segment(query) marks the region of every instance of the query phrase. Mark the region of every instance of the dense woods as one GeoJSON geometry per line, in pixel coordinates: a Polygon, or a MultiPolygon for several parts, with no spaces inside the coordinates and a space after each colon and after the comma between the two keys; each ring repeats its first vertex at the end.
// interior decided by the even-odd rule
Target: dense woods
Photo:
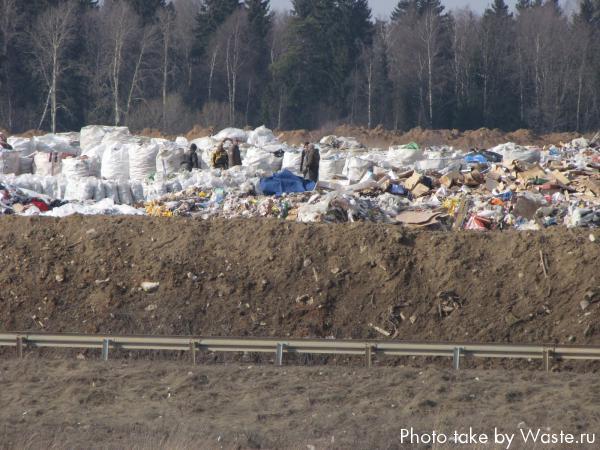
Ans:
{"type": "Polygon", "coordinates": [[[15,132],[36,128],[53,131],[72,130],[91,123],[126,125],[133,129],[156,128],[174,134],[198,126],[267,126],[280,129],[311,128],[340,123],[395,129],[418,127],[473,129],[483,127],[506,129],[531,128],[540,131],[571,130],[586,131],[600,126],[600,0],[582,0],[573,14],[567,16],[556,0],[520,0],[513,13],[503,0],[494,0],[481,16],[469,10],[448,11],[439,0],[400,0],[388,21],[374,21],[367,0],[294,0],[290,13],[273,13],[268,0],[45,0],[0,0],[0,126],[15,132]]]}

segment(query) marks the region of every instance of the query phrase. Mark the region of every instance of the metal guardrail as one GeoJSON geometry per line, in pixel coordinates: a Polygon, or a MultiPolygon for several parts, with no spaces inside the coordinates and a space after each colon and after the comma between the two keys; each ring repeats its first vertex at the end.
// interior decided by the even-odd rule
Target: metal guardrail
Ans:
{"type": "Polygon", "coordinates": [[[195,364],[197,351],[220,352],[251,352],[275,354],[275,364],[282,365],[285,354],[310,354],[351,355],[364,356],[366,367],[371,367],[373,355],[400,356],[447,357],[452,358],[454,368],[459,369],[461,359],[465,357],[492,358],[510,358],[541,359],[546,370],[550,369],[551,361],[555,359],[572,360],[600,360],[600,346],[505,344],[437,343],[363,340],[311,339],[235,338],[180,336],[121,336],[77,334],[59,334],[17,332],[13,333],[0,333],[0,347],[16,347],[18,356],[22,357],[24,348],[61,348],[100,349],[103,360],[108,360],[110,350],[190,351],[192,363],[195,364]]]}

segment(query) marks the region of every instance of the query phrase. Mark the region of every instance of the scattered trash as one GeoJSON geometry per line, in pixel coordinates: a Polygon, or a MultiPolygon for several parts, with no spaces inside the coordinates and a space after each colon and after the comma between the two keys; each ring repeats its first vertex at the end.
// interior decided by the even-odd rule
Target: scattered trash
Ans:
{"type": "Polygon", "coordinates": [[[181,170],[190,143],[184,137],[171,141],[132,135],[127,128],[90,126],[77,133],[26,138],[9,138],[14,150],[4,156],[0,179],[0,214],[37,215],[64,217],[72,214],[178,216],[204,219],[261,217],[304,222],[380,222],[413,227],[482,231],[511,229],[528,231],[557,226],[597,228],[600,224],[600,150],[583,137],[559,146],[540,148],[506,143],[487,150],[465,151],[446,146],[422,148],[414,143],[382,149],[368,149],[354,138],[327,136],[320,141],[320,181],[315,184],[299,177],[302,149],[289,147],[264,126],[250,132],[233,128],[225,129],[215,136],[193,140],[198,147],[199,169],[181,170]],[[213,150],[225,137],[240,141],[242,165],[226,170],[209,168],[213,150]]]}
{"type": "Polygon", "coordinates": [[[143,291],[148,292],[153,292],[157,290],[159,288],[160,284],[159,282],[142,282],[140,286],[143,291]]]}

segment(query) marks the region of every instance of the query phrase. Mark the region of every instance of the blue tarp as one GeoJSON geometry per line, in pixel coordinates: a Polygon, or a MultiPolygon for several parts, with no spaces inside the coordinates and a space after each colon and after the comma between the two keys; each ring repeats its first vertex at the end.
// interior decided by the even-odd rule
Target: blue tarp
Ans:
{"type": "Polygon", "coordinates": [[[261,179],[259,186],[264,195],[280,195],[284,193],[297,193],[315,190],[316,182],[306,180],[298,176],[287,170],[282,171],[273,175],[273,176],[261,179]]]}

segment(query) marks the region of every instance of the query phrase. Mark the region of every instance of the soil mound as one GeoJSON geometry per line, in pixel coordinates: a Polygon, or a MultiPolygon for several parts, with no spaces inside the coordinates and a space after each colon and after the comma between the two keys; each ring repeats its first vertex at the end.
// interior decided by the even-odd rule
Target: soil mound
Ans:
{"type": "Polygon", "coordinates": [[[600,343],[598,275],[600,246],[589,239],[590,231],[555,230],[535,233],[516,232],[476,233],[409,232],[396,226],[363,223],[346,225],[302,224],[274,221],[195,221],[186,219],[83,217],[63,219],[3,217],[0,222],[0,329],[65,332],[182,334],[359,338],[385,338],[375,326],[397,339],[520,342],[600,343]],[[141,282],[160,282],[157,290],[144,291],[141,282]],[[542,266],[540,252],[543,256],[547,277],[542,266]]]}

